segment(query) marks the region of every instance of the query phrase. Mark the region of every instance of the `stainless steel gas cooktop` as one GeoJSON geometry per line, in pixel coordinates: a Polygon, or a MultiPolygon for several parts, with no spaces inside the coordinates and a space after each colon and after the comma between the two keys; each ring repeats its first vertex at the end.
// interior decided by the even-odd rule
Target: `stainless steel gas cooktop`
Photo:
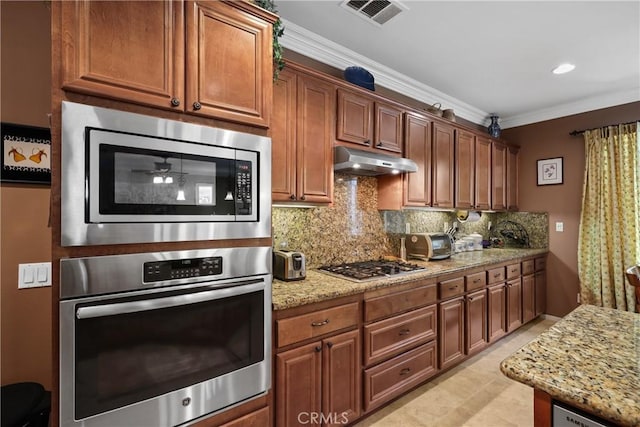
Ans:
{"type": "Polygon", "coordinates": [[[341,264],[319,267],[320,272],[356,282],[361,282],[400,275],[408,274],[425,270],[425,267],[402,261],[377,260],[373,261],[367,261],[341,264]]]}

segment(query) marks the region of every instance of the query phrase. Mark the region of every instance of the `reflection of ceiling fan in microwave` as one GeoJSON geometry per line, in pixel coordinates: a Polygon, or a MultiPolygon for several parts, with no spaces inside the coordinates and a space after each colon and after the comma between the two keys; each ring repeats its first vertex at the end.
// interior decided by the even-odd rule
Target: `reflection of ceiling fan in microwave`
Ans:
{"type": "Polygon", "coordinates": [[[184,181],[184,177],[187,173],[182,172],[182,159],[180,163],[180,172],[176,172],[172,171],[172,164],[168,162],[168,157],[162,157],[162,162],[154,162],[154,169],[132,169],[131,171],[134,173],[142,173],[153,176],[153,183],[160,184],[162,183],[169,184],[173,183],[173,175],[177,176],[180,181],[184,181]]]}

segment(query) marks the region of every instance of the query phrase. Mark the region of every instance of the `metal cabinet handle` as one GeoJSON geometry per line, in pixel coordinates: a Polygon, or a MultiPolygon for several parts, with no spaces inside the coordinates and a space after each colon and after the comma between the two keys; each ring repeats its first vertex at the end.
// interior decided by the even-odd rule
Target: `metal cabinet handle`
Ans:
{"type": "Polygon", "coordinates": [[[329,319],[325,319],[324,321],[318,322],[313,322],[312,321],[311,326],[316,327],[325,325],[329,323],[329,319]]]}
{"type": "Polygon", "coordinates": [[[172,106],[176,107],[180,105],[180,100],[177,98],[172,98],[171,101],[170,100],[172,106]]]}
{"type": "Polygon", "coordinates": [[[381,142],[379,142],[375,145],[378,147],[382,147],[383,145],[383,143],[381,142]]]}
{"type": "Polygon", "coordinates": [[[331,342],[327,342],[327,346],[328,348],[332,348],[333,347],[333,343],[331,342]]]}
{"type": "Polygon", "coordinates": [[[474,299],[474,297],[469,296],[468,299],[469,301],[473,301],[474,299]]]}
{"type": "Polygon", "coordinates": [[[193,103],[193,109],[196,110],[196,111],[201,109],[202,105],[197,101],[193,103]]]}
{"type": "Polygon", "coordinates": [[[482,280],[478,278],[478,279],[473,280],[474,285],[476,283],[478,283],[482,280]]]}
{"type": "Polygon", "coordinates": [[[322,346],[319,345],[315,347],[315,351],[317,352],[321,352],[322,350],[322,346]]]}
{"type": "Polygon", "coordinates": [[[454,290],[457,289],[457,285],[451,285],[453,286],[449,286],[448,289],[448,290],[452,291],[450,290],[454,290]]]}
{"type": "Polygon", "coordinates": [[[306,197],[304,195],[299,198],[304,201],[305,199],[306,201],[306,197]]]}
{"type": "Polygon", "coordinates": [[[403,376],[408,374],[412,371],[411,370],[410,368],[404,368],[400,371],[399,375],[403,376]]]}
{"type": "Polygon", "coordinates": [[[401,330],[400,329],[399,334],[400,336],[404,336],[410,334],[410,329],[406,328],[401,330]]]}
{"type": "Polygon", "coordinates": [[[363,144],[369,146],[371,144],[370,140],[367,140],[363,142],[363,144]]]}
{"type": "Polygon", "coordinates": [[[292,200],[296,200],[296,196],[293,194],[291,194],[289,198],[292,200]]]}
{"type": "Polygon", "coordinates": [[[502,275],[499,273],[495,273],[493,277],[496,278],[498,278],[502,275]]]}

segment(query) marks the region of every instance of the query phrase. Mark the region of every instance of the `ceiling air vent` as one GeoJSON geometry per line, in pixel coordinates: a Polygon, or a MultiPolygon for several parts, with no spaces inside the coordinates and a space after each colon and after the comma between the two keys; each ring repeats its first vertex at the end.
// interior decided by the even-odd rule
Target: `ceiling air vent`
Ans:
{"type": "Polygon", "coordinates": [[[396,1],[382,0],[347,0],[342,3],[341,6],[355,13],[370,22],[382,25],[398,14],[403,10],[407,10],[407,7],[396,1]]]}

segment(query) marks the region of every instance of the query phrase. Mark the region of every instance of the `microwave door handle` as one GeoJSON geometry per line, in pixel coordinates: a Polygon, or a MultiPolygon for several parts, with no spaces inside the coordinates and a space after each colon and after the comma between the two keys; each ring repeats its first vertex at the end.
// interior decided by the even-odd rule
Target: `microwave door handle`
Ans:
{"type": "Polygon", "coordinates": [[[220,289],[218,288],[212,290],[169,297],[157,298],[145,300],[81,307],[76,310],[76,318],[80,320],[85,319],[101,317],[154,310],[208,301],[260,290],[264,288],[264,282],[261,280],[244,282],[220,289]],[[245,286],[242,293],[237,291],[237,286],[245,286]]]}

